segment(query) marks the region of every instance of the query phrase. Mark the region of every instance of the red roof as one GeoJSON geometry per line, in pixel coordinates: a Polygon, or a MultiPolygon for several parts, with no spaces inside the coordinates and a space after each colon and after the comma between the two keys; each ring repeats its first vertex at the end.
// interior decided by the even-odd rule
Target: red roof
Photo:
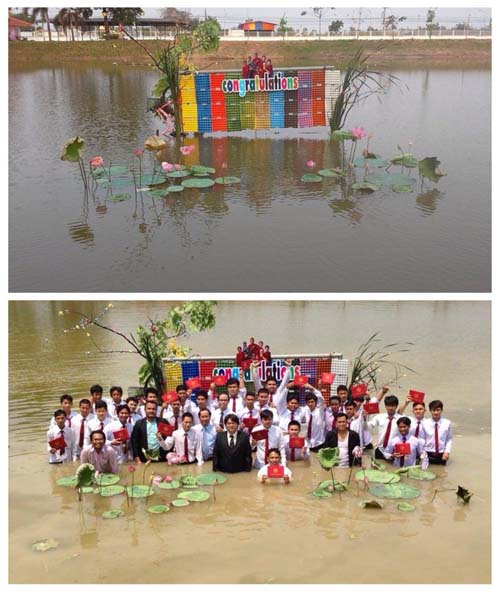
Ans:
{"type": "Polygon", "coordinates": [[[8,26],[11,27],[17,28],[26,27],[33,28],[34,25],[32,23],[24,21],[18,18],[11,16],[9,16],[9,21],[8,26]]]}

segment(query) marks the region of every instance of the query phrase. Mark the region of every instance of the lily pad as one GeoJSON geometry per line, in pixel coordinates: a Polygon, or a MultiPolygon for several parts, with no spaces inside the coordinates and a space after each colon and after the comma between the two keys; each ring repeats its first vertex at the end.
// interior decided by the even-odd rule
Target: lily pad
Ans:
{"type": "Polygon", "coordinates": [[[415,506],[406,502],[402,502],[397,504],[397,509],[401,511],[406,512],[414,511],[416,508],[415,506]]]}
{"type": "Polygon", "coordinates": [[[109,510],[102,513],[102,517],[106,519],[112,519],[124,516],[125,515],[123,511],[118,509],[116,510],[109,510]]]}
{"type": "MultiPolygon", "coordinates": [[[[347,484],[336,480],[334,488],[335,488],[335,491],[346,491],[349,489],[348,488],[347,484]]],[[[327,489],[332,486],[332,480],[330,479],[331,480],[326,480],[320,483],[318,487],[318,489],[327,489]]]]}
{"type": "Polygon", "coordinates": [[[182,192],[184,189],[185,188],[181,185],[172,185],[167,188],[167,192],[170,193],[182,192]]]}
{"type": "Polygon", "coordinates": [[[88,463],[83,463],[77,468],[75,476],[76,481],[75,486],[77,487],[90,486],[94,484],[95,480],[95,468],[92,464],[88,463]]]}
{"type": "Polygon", "coordinates": [[[205,166],[201,165],[192,165],[190,168],[191,173],[194,174],[213,174],[216,172],[215,168],[205,166]]]}
{"type": "Polygon", "coordinates": [[[321,466],[323,469],[328,470],[333,467],[338,465],[340,461],[339,450],[338,448],[323,448],[319,450],[319,451],[317,456],[321,466]]]}
{"type": "Polygon", "coordinates": [[[426,157],[418,162],[418,166],[420,175],[434,182],[438,182],[441,177],[446,175],[440,172],[438,168],[441,162],[435,157],[426,157]]]}
{"type": "Polygon", "coordinates": [[[120,485],[112,485],[110,486],[102,487],[99,492],[101,496],[106,497],[108,497],[121,494],[125,491],[125,487],[120,485]]]}
{"type": "Polygon", "coordinates": [[[148,190],[146,193],[147,196],[152,197],[165,197],[168,191],[168,188],[163,188],[165,189],[148,190]]]}
{"type": "Polygon", "coordinates": [[[167,512],[170,510],[169,506],[165,505],[154,505],[156,506],[151,506],[147,508],[147,512],[154,514],[159,514],[167,512]]]}
{"type": "Polygon", "coordinates": [[[197,481],[199,485],[213,485],[216,479],[217,480],[217,484],[221,484],[226,483],[227,479],[224,475],[217,473],[205,473],[197,476],[197,481]]]}
{"type": "Polygon", "coordinates": [[[418,467],[409,467],[407,476],[412,479],[425,481],[432,480],[436,479],[436,474],[430,471],[426,470],[425,471],[418,467]]]}
{"type": "Polygon", "coordinates": [[[130,184],[130,180],[127,178],[118,177],[116,178],[112,178],[110,182],[108,179],[100,179],[96,181],[101,187],[106,188],[117,188],[131,185],[130,184]]]}
{"type": "Polygon", "coordinates": [[[115,177],[124,175],[128,175],[129,171],[129,167],[122,165],[114,165],[110,167],[103,167],[105,171],[106,174],[112,177],[115,177]]]}
{"type": "Polygon", "coordinates": [[[151,174],[147,174],[145,175],[137,176],[135,179],[137,185],[140,186],[150,185],[162,179],[162,177],[157,174],[155,175],[151,174]]]}
{"type": "Polygon", "coordinates": [[[61,155],[61,160],[72,162],[77,162],[81,159],[85,142],[83,139],[77,136],[68,141],[64,146],[61,155]]]}
{"type": "Polygon", "coordinates": [[[171,482],[165,482],[163,481],[157,485],[161,489],[177,489],[181,487],[181,485],[180,481],[176,480],[172,480],[171,482]]]}
{"type": "Polygon", "coordinates": [[[323,489],[317,488],[313,493],[314,496],[320,498],[328,498],[332,497],[333,494],[327,490],[325,489],[323,489]]]}
{"type": "Polygon", "coordinates": [[[320,176],[312,173],[306,173],[301,177],[301,181],[304,182],[320,182],[324,179],[320,176]]]}
{"type": "Polygon", "coordinates": [[[409,193],[413,192],[413,190],[412,186],[408,185],[393,185],[391,188],[393,192],[400,193],[409,193]]]}
{"type": "Polygon", "coordinates": [[[383,509],[383,506],[384,507],[382,503],[376,500],[363,500],[359,502],[359,506],[362,508],[367,509],[365,508],[372,509],[383,509]]]}
{"type": "Polygon", "coordinates": [[[192,173],[193,177],[200,178],[208,178],[209,176],[209,174],[207,173],[192,173]]]}
{"type": "Polygon", "coordinates": [[[216,183],[213,179],[209,178],[193,178],[182,181],[182,185],[186,188],[207,188],[212,186],[216,183]]]}
{"type": "Polygon", "coordinates": [[[402,154],[392,158],[391,161],[394,164],[398,164],[404,166],[408,168],[415,168],[418,166],[418,162],[416,158],[411,154],[407,153],[408,154],[402,154]]]}
{"type": "Polygon", "coordinates": [[[206,491],[197,490],[181,492],[176,496],[180,499],[184,499],[193,502],[202,502],[208,500],[210,497],[210,493],[206,491]]]}
{"type": "Polygon", "coordinates": [[[176,507],[182,507],[190,505],[190,503],[188,500],[182,499],[174,499],[170,504],[176,507]]]}
{"type": "Polygon", "coordinates": [[[172,178],[182,178],[190,176],[190,172],[186,170],[176,170],[178,171],[173,171],[166,174],[167,177],[172,178]]]}
{"type": "Polygon", "coordinates": [[[385,159],[379,158],[367,158],[359,157],[354,160],[353,163],[355,167],[364,167],[366,163],[370,167],[380,168],[384,168],[388,166],[389,162],[385,159]]]}
{"type": "Polygon", "coordinates": [[[338,173],[331,169],[323,169],[318,171],[318,175],[325,177],[339,178],[340,176],[338,173]]]}
{"type": "Polygon", "coordinates": [[[166,141],[158,136],[153,135],[148,137],[145,141],[144,146],[146,150],[153,151],[157,151],[161,149],[166,147],[167,145],[166,141]]]}
{"type": "Polygon", "coordinates": [[[412,499],[420,496],[420,491],[415,487],[402,483],[397,483],[395,484],[380,484],[369,486],[369,492],[374,496],[391,499],[396,499],[400,498],[405,499],[412,499]]]}
{"type": "Polygon", "coordinates": [[[182,475],[180,479],[181,485],[186,488],[194,488],[198,487],[198,482],[197,477],[190,475],[182,475]]]}
{"type": "Polygon", "coordinates": [[[116,474],[110,473],[104,473],[97,476],[96,479],[97,484],[102,486],[113,485],[119,482],[120,478],[120,476],[116,474]]]}
{"type": "Polygon", "coordinates": [[[132,196],[129,194],[118,194],[116,195],[112,195],[109,197],[109,201],[114,202],[121,202],[129,200],[132,196]]]}
{"type": "Polygon", "coordinates": [[[81,492],[84,494],[95,493],[99,492],[97,491],[99,490],[91,486],[85,486],[81,488],[81,492]]]}
{"type": "Polygon", "coordinates": [[[215,182],[218,184],[227,185],[233,184],[237,184],[241,182],[241,178],[234,176],[225,176],[223,177],[219,177],[215,178],[215,182]]]}
{"type": "Polygon", "coordinates": [[[59,546],[59,542],[52,538],[51,538],[43,540],[39,541],[38,541],[32,544],[32,549],[36,551],[44,552],[57,547],[59,546]]]}
{"type": "Polygon", "coordinates": [[[70,487],[76,487],[77,485],[77,478],[76,476],[72,476],[70,477],[62,477],[58,479],[57,478],[56,484],[61,486],[70,487]]]}
{"type": "Polygon", "coordinates": [[[364,471],[362,470],[357,472],[355,477],[359,481],[364,481],[365,477],[371,482],[378,483],[386,484],[391,483],[397,483],[400,481],[400,477],[398,474],[386,471],[369,469],[364,471]]]}
{"type": "Polygon", "coordinates": [[[154,490],[147,485],[134,485],[132,489],[131,485],[127,487],[126,490],[129,497],[138,498],[144,498],[150,496],[154,494],[154,490]]]}
{"type": "Polygon", "coordinates": [[[366,182],[356,182],[352,184],[352,189],[355,190],[366,191],[373,192],[379,190],[381,186],[377,184],[365,181],[366,182]]]}
{"type": "Polygon", "coordinates": [[[335,130],[331,135],[331,139],[336,140],[334,141],[352,140],[355,138],[354,137],[350,131],[342,130],[335,130]]]}

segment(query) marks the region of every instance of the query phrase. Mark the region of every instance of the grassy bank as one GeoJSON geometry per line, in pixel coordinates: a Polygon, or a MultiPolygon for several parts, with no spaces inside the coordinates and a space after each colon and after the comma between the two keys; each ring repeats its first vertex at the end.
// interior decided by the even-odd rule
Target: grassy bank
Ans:
{"type": "MultiPolygon", "coordinates": [[[[198,55],[193,59],[198,68],[239,68],[244,57],[256,50],[273,58],[274,67],[320,65],[332,65],[343,68],[360,43],[371,54],[369,66],[380,68],[409,67],[443,68],[450,67],[491,68],[491,40],[386,40],[377,52],[380,42],[370,41],[336,40],[289,42],[278,41],[258,44],[254,42],[222,42],[217,52],[206,55],[198,55]]],[[[131,41],[73,42],[9,42],[9,64],[13,66],[26,63],[43,66],[76,61],[109,62],[132,65],[147,65],[151,60],[141,48],[131,41]]],[[[161,41],[147,41],[143,44],[153,53],[165,44],[161,41]]]]}

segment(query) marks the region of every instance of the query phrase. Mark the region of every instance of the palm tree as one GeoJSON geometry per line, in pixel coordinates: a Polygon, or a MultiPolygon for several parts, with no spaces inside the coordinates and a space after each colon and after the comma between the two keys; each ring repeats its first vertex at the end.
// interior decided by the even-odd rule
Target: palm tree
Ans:
{"type": "Polygon", "coordinates": [[[82,13],[87,9],[71,8],[62,8],[53,20],[62,27],[64,32],[67,38],[67,30],[69,27],[71,34],[71,38],[73,42],[75,40],[74,35],[74,28],[80,28],[80,31],[83,27],[85,22],[85,15],[82,13]]]}
{"type": "Polygon", "coordinates": [[[48,7],[40,7],[36,8],[23,8],[22,12],[24,16],[28,16],[31,10],[31,17],[34,23],[38,20],[46,21],[48,32],[49,37],[49,41],[52,41],[51,36],[50,21],[48,13],[48,7]]]}

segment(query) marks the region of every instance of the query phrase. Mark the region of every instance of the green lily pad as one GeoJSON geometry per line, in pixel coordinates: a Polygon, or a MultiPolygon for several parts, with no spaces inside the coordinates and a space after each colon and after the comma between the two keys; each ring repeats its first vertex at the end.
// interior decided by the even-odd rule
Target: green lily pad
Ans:
{"type": "Polygon", "coordinates": [[[36,551],[44,552],[57,547],[59,546],[59,542],[52,538],[51,538],[40,541],[38,541],[32,544],[32,549],[36,551]]]}
{"type": "Polygon", "coordinates": [[[182,192],[184,189],[185,188],[181,185],[172,185],[167,188],[167,192],[170,193],[182,192]]]}
{"type": "Polygon", "coordinates": [[[129,497],[139,498],[143,498],[148,497],[154,494],[154,490],[147,485],[134,485],[132,489],[131,485],[127,487],[126,490],[129,497]]]}
{"type": "Polygon", "coordinates": [[[436,157],[426,157],[418,162],[418,166],[420,175],[434,182],[438,182],[441,177],[446,175],[438,170],[440,162],[436,157]]]}
{"type": "Polygon", "coordinates": [[[408,477],[412,479],[425,481],[432,480],[436,479],[436,474],[432,472],[427,470],[423,470],[418,467],[409,467],[408,473],[408,477]]]}
{"type": "Polygon", "coordinates": [[[83,139],[77,136],[68,141],[64,146],[61,155],[61,160],[72,162],[77,162],[81,159],[85,142],[83,139]]]}
{"type": "Polygon", "coordinates": [[[170,172],[165,175],[170,178],[181,178],[188,177],[191,173],[186,170],[178,170],[170,172]]]}
{"type": "Polygon", "coordinates": [[[112,202],[121,202],[129,200],[132,196],[129,194],[119,194],[115,195],[111,195],[108,199],[112,202]]]}
{"type": "Polygon", "coordinates": [[[386,159],[380,158],[366,158],[361,157],[354,159],[353,164],[355,167],[359,167],[361,168],[365,166],[365,162],[369,167],[381,168],[388,167],[389,163],[386,159]]]}
{"type": "Polygon", "coordinates": [[[323,469],[328,470],[333,467],[338,465],[340,461],[339,450],[338,448],[323,448],[319,450],[319,451],[317,456],[321,466],[323,469]]]}
{"type": "Polygon", "coordinates": [[[401,511],[406,512],[414,511],[416,508],[415,506],[406,502],[402,502],[397,504],[397,509],[401,511]]]}
{"type": "Polygon", "coordinates": [[[157,174],[156,175],[150,174],[146,174],[135,178],[136,182],[137,185],[141,186],[145,186],[153,184],[154,182],[158,182],[163,178],[157,174]]]}
{"type": "Polygon", "coordinates": [[[129,169],[127,166],[119,165],[114,165],[110,167],[104,167],[105,171],[109,176],[114,177],[121,176],[129,173],[129,169]]]}
{"type": "MultiPolygon", "coordinates": [[[[335,482],[335,486],[334,487],[335,491],[345,491],[349,490],[347,484],[336,480],[335,482]]],[[[331,480],[326,480],[322,482],[318,485],[318,489],[327,489],[332,486],[332,480],[330,479],[331,480]]]]}
{"type": "Polygon", "coordinates": [[[412,499],[420,496],[420,491],[415,487],[402,483],[398,483],[394,484],[377,484],[369,487],[369,492],[373,495],[384,498],[395,499],[401,498],[404,499],[412,499]]]}
{"type": "Polygon", "coordinates": [[[89,463],[83,463],[77,468],[75,476],[76,482],[76,487],[90,486],[95,484],[95,469],[93,465],[89,463]]]}
{"type": "Polygon", "coordinates": [[[366,476],[370,482],[386,484],[391,483],[397,483],[400,481],[400,477],[398,474],[386,471],[369,469],[364,471],[362,470],[357,472],[355,478],[359,481],[364,481],[366,476]]]}
{"type": "Polygon", "coordinates": [[[84,494],[94,493],[98,493],[98,489],[95,488],[90,486],[85,486],[81,488],[81,492],[84,494]]]}
{"type": "Polygon", "coordinates": [[[331,138],[335,141],[352,140],[354,139],[354,137],[350,131],[340,130],[336,130],[331,134],[331,138]]]}
{"type": "Polygon", "coordinates": [[[116,509],[118,510],[109,510],[102,513],[102,517],[106,519],[113,519],[124,516],[125,514],[122,510],[116,509]]]}
{"type": "Polygon", "coordinates": [[[359,506],[362,508],[367,509],[365,508],[372,509],[383,509],[383,506],[384,507],[382,503],[376,500],[363,500],[359,502],[359,506]]]}
{"type": "Polygon", "coordinates": [[[102,486],[113,485],[119,482],[120,478],[120,476],[116,474],[110,473],[104,473],[97,476],[96,479],[97,484],[102,486]]]}
{"type": "Polygon", "coordinates": [[[340,175],[338,173],[331,169],[323,169],[318,171],[318,175],[324,177],[339,178],[340,175]]]}
{"type": "Polygon", "coordinates": [[[199,485],[213,485],[217,479],[217,484],[221,484],[226,483],[227,479],[224,475],[217,473],[206,473],[198,476],[197,481],[199,485]]]}
{"type": "Polygon", "coordinates": [[[312,173],[306,173],[301,177],[301,181],[304,182],[320,182],[324,179],[320,176],[312,173]]]}
{"type": "Polygon", "coordinates": [[[376,173],[372,173],[365,176],[365,182],[377,184],[387,186],[391,186],[398,185],[396,186],[412,185],[416,183],[416,179],[412,177],[405,175],[401,173],[393,173],[380,172],[376,173]]]}
{"type": "Polygon", "coordinates": [[[418,166],[418,162],[414,156],[411,153],[401,154],[392,158],[390,163],[402,165],[408,168],[415,168],[418,166]]]}
{"type": "Polygon", "coordinates": [[[165,505],[154,505],[156,506],[151,506],[147,508],[147,512],[154,514],[159,514],[167,512],[170,510],[169,506],[165,505]]]}
{"type": "Polygon", "coordinates": [[[148,190],[146,193],[147,196],[152,197],[165,197],[168,191],[168,188],[163,188],[165,189],[148,190]]]}
{"type": "Polygon", "coordinates": [[[213,174],[216,172],[215,168],[205,166],[201,165],[192,165],[190,168],[191,173],[195,175],[196,174],[213,174]]]}
{"type": "Polygon", "coordinates": [[[192,491],[181,492],[177,495],[178,499],[183,499],[187,500],[191,502],[202,502],[208,500],[210,497],[210,493],[206,491],[198,490],[194,490],[192,491]]]}
{"type": "Polygon", "coordinates": [[[190,503],[188,500],[182,499],[174,499],[170,504],[176,507],[182,507],[190,505],[190,503]]]}
{"type": "Polygon", "coordinates": [[[208,178],[209,176],[209,174],[207,173],[193,173],[193,177],[198,178],[208,178]]]}
{"type": "Polygon", "coordinates": [[[61,486],[70,487],[76,487],[77,485],[77,478],[76,476],[72,476],[70,477],[62,477],[58,479],[57,478],[56,484],[61,486]]]}
{"type": "Polygon", "coordinates": [[[112,485],[110,486],[102,487],[99,492],[101,496],[106,497],[108,497],[121,494],[125,491],[125,487],[120,485],[112,485]]]}
{"type": "Polygon", "coordinates": [[[196,476],[190,475],[182,475],[180,479],[181,485],[184,487],[197,487],[198,485],[198,481],[196,476]]]}
{"type": "Polygon", "coordinates": [[[165,482],[163,481],[157,485],[161,489],[177,489],[181,487],[181,485],[180,481],[176,480],[172,480],[171,482],[165,482]]]}
{"type": "Polygon", "coordinates": [[[117,188],[131,185],[130,184],[130,180],[127,178],[117,177],[119,178],[112,178],[110,182],[108,179],[100,179],[96,181],[101,187],[106,188],[117,188]]]}
{"type": "Polygon", "coordinates": [[[391,188],[393,192],[400,193],[409,193],[413,192],[413,190],[412,186],[408,185],[393,185],[391,188]]]}
{"type": "Polygon", "coordinates": [[[193,178],[182,181],[182,185],[186,188],[207,188],[212,186],[216,183],[213,179],[209,178],[193,178]]]}
{"type": "Polygon", "coordinates": [[[333,494],[325,489],[323,489],[317,488],[313,493],[314,496],[320,498],[328,498],[332,497],[333,494]]]}
{"type": "Polygon", "coordinates": [[[215,178],[215,182],[218,184],[227,185],[233,184],[237,184],[241,182],[241,178],[234,176],[222,176],[224,177],[219,177],[215,178]]]}
{"type": "Polygon", "coordinates": [[[352,184],[352,189],[355,190],[366,191],[373,192],[379,190],[381,186],[377,184],[365,181],[366,182],[356,182],[352,184]]]}

